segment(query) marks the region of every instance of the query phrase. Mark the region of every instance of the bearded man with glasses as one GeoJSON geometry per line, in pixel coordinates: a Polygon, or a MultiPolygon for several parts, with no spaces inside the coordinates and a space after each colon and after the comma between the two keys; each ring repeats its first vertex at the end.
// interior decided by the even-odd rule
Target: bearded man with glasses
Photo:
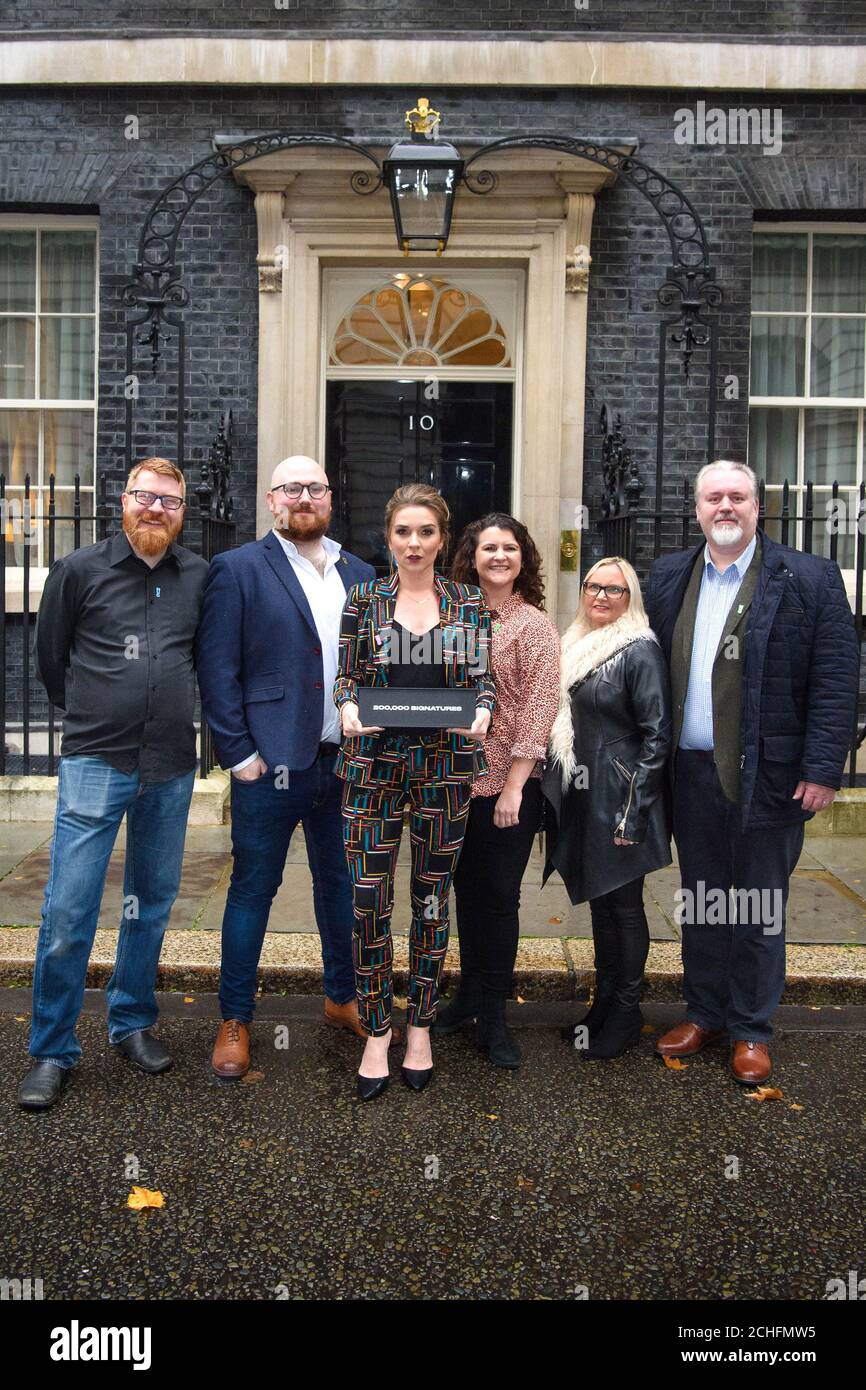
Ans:
{"type": "Polygon", "coordinates": [[[354,920],[351,887],[343,848],[340,783],[333,772],[342,732],[333,697],[342,610],[350,586],[376,577],[373,569],[327,536],[332,508],[328,477],[314,459],[298,456],[283,460],[274,471],[266,501],[275,524],[264,538],[217,556],[210,566],[197,645],[197,662],[203,706],[220,763],[232,772],[232,874],[222,926],[220,1005],[223,1019],[212,1056],[212,1070],[227,1081],[242,1077],[250,1066],[250,1028],[255,1006],[257,971],[272,901],[280,885],[291,838],[299,822],[303,828],[313,883],[314,909],[322,945],[326,1021],[364,1037],[358,1018],[352,948],[354,920]]]}
{"type": "Polygon", "coordinates": [[[109,1041],[143,1072],[158,1073],[172,1066],[169,1054],[151,1031],[158,1014],[154,990],[162,940],[179,887],[186,827],[196,767],[194,639],[207,570],[204,559],[176,543],[186,511],[184,474],[169,460],[151,457],[133,468],[122,496],[122,532],[60,558],[48,574],[40,606],[35,639],[37,670],[52,703],[64,711],[55,826],[34,970],[30,1054],[36,1061],[19,1087],[19,1104],[29,1110],[51,1106],[82,1052],[75,1033],[110,858],[122,819],[127,821],[124,898],[114,971],[107,987],[109,1041]]]}

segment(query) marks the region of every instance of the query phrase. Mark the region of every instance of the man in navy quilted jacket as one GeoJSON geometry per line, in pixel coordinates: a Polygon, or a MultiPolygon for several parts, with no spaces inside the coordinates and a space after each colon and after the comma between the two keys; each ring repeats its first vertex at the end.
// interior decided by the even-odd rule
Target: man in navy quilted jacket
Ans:
{"type": "Polygon", "coordinates": [[[860,647],[840,571],[833,561],[779,545],[758,529],[758,483],[746,464],[719,460],[700,469],[695,482],[696,514],[706,541],[695,549],[663,557],[652,568],[645,602],[651,623],[670,663],[673,703],[673,824],[682,875],[676,915],[681,928],[686,1019],[659,1039],[655,1050],[664,1057],[685,1057],[728,1035],[732,1044],[730,1067],[735,1080],[747,1086],[762,1083],[770,1076],[771,1019],[785,986],[785,914],[790,876],[801,853],[806,820],[831,804],[840,785],[855,720],[860,647]]]}

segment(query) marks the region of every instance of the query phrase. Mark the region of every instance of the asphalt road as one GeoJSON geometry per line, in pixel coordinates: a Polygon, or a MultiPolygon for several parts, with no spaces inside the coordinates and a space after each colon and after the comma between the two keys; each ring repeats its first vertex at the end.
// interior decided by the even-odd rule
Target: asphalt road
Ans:
{"type": "MultiPolygon", "coordinates": [[[[393,1061],[391,1089],[372,1105],[355,1101],[354,1079],[361,1044],[319,1022],[320,1001],[266,999],[254,1027],[254,1071],[249,1084],[220,1085],[208,1071],[216,1014],[213,1000],[166,996],[159,1033],[176,1058],[172,1072],[145,1077],[107,1047],[101,995],[90,995],[79,1031],[85,1053],[59,1103],[49,1113],[25,1113],[16,1106],[15,1087],[25,1067],[29,993],[0,991],[0,1164],[0,1277],[43,1279],[44,1299],[297,1299],[825,1299],[828,1280],[865,1272],[863,1229],[866,1009],[782,1010],[773,1053],[781,1100],[751,1101],[726,1073],[726,1049],[714,1047],[677,1072],[653,1057],[649,1032],[637,1051],[612,1063],[585,1063],[559,1040],[555,1025],[571,1014],[567,1004],[513,1007],[526,1060],[518,1074],[496,1071],[462,1034],[435,1044],[435,1082],[419,1096],[404,1089],[393,1061]],[[135,1213],[125,1205],[133,1183],[164,1193],[165,1206],[135,1213]]],[[[657,1032],[679,1013],[672,1005],[645,1011],[657,1032]]]]}

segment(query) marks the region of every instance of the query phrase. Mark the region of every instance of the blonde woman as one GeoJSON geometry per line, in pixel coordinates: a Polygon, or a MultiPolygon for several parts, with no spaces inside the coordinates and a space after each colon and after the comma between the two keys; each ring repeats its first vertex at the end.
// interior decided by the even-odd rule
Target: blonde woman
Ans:
{"type": "Polygon", "coordinates": [[[544,881],[555,868],[561,875],[573,904],[589,900],[595,953],[596,984],[592,1007],[579,1024],[562,1032],[574,1043],[577,1027],[587,1027],[589,1042],[582,1055],[589,1059],[617,1057],[639,1042],[642,1020],[639,1002],[650,938],[642,900],[645,874],[671,864],[670,833],[664,793],[665,771],[672,738],[668,668],[656,638],[649,626],[636,572],[623,557],[606,557],[592,567],[583,581],[581,609],[562,639],[560,706],[551,736],[550,757],[542,788],[551,808],[544,881]]]}

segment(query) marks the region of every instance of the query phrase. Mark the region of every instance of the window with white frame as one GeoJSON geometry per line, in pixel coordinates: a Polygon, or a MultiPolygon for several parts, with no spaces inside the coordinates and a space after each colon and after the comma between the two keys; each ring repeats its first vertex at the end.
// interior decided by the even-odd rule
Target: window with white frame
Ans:
{"type": "Polygon", "coordinates": [[[33,568],[49,564],[48,514],[50,477],[55,479],[55,558],[74,547],[74,479],[80,479],[81,544],[92,543],[95,492],[96,384],[98,292],[96,219],[91,217],[0,216],[0,474],[5,479],[4,540],[7,566],[21,567],[26,544],[33,568]],[[29,474],[31,503],[28,516],[24,510],[25,479],[29,474]]]}
{"type": "MultiPolygon", "coordinates": [[[[781,513],[783,484],[790,484],[790,514],[802,518],[804,485],[812,481],[815,522],[812,535],[812,550],[829,555],[832,528],[838,531],[837,561],[843,569],[854,567],[859,485],[864,477],[864,414],[866,403],[866,225],[756,224],[753,254],[750,385],[749,462],[766,484],[767,532],[779,539],[780,523],[771,521],[781,513]],[[834,481],[839,483],[839,505],[834,509],[830,495],[834,481]]],[[[788,543],[801,544],[803,523],[800,519],[788,543]]]]}

